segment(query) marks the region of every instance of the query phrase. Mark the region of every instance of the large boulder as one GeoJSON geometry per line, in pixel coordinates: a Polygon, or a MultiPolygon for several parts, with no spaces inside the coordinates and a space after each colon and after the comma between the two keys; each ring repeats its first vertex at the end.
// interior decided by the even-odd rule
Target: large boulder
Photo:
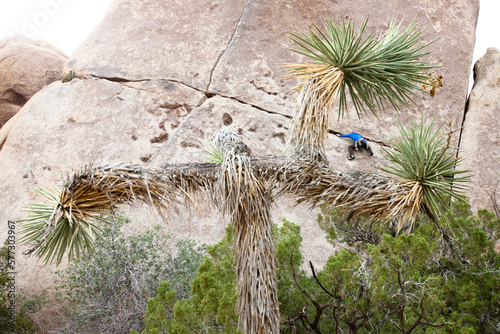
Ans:
{"type": "Polygon", "coordinates": [[[500,204],[500,169],[497,167],[500,161],[500,52],[496,48],[489,48],[484,56],[475,63],[474,70],[474,85],[470,93],[468,105],[463,126],[460,148],[460,156],[465,159],[460,168],[471,170],[472,176],[468,192],[473,209],[487,208],[493,211],[493,198],[500,204]]]}
{"type": "Polygon", "coordinates": [[[0,128],[13,116],[14,116],[33,95],[47,85],[62,78],[63,74],[63,65],[68,57],[48,42],[42,41],[32,40],[22,36],[12,36],[0,39],[0,128]]]}
{"type": "Polygon", "coordinates": [[[400,119],[406,125],[410,117],[418,117],[423,113],[430,117],[437,115],[439,121],[453,121],[453,126],[460,127],[467,95],[468,77],[474,43],[479,1],[471,0],[451,8],[444,0],[421,4],[408,0],[334,1],[262,1],[190,0],[179,5],[176,1],[146,1],[138,3],[127,1],[115,1],[103,22],[75,52],[66,64],[65,71],[74,70],[80,75],[90,75],[113,80],[141,80],[161,78],[181,82],[204,92],[209,96],[216,95],[235,99],[270,112],[288,116],[292,114],[296,95],[291,94],[298,82],[286,78],[285,63],[295,63],[303,58],[287,49],[291,46],[289,33],[315,25],[322,26],[327,15],[337,20],[353,18],[359,25],[364,19],[369,18],[367,30],[381,32],[387,29],[392,19],[401,20],[406,17],[406,25],[415,17],[424,26],[429,25],[425,41],[433,43],[427,49],[433,53],[425,58],[431,65],[442,66],[435,71],[443,77],[444,87],[433,97],[423,94],[409,112],[398,115],[390,109],[378,118],[367,114],[360,123],[354,115],[341,122],[332,124],[332,129],[341,132],[350,129],[357,130],[376,142],[386,142],[400,119]]]}
{"type": "MultiPolygon", "coordinates": [[[[276,0],[251,1],[233,0],[145,1],[115,0],[101,24],[65,63],[65,72],[75,71],[77,78],[67,83],[56,82],[39,92],[0,133],[0,192],[8,195],[0,198],[0,220],[5,221],[23,217],[22,206],[39,200],[33,190],[35,186],[46,187],[61,183],[60,174],[84,164],[125,162],[144,163],[155,166],[171,163],[203,161],[213,133],[220,128],[227,127],[242,135],[255,155],[285,155],[284,143],[293,110],[297,81],[286,79],[283,64],[303,61],[302,57],[290,51],[291,44],[288,32],[324,22],[325,13],[336,19],[354,18],[358,24],[366,17],[370,18],[368,30],[375,29],[377,34],[387,28],[391,18],[413,17],[417,14],[423,25],[429,24],[427,42],[440,38],[428,48],[435,52],[426,58],[434,65],[444,65],[439,70],[446,84],[433,98],[422,95],[413,109],[400,116],[390,109],[379,120],[369,116],[360,121],[332,123],[326,154],[334,167],[340,169],[376,170],[382,161],[379,148],[387,142],[399,119],[406,125],[410,115],[418,117],[423,112],[442,121],[452,119],[459,125],[462,121],[479,2],[475,0],[459,8],[447,6],[443,0],[422,4],[407,0],[336,1],[276,0]],[[333,135],[352,130],[360,131],[369,138],[376,156],[359,155],[354,161],[346,160],[348,142],[333,135]]],[[[304,206],[294,207],[291,200],[283,199],[274,207],[273,216],[277,222],[283,217],[302,225],[305,258],[320,266],[334,250],[325,240],[315,221],[317,212],[304,206]]],[[[164,229],[174,232],[173,241],[188,237],[212,243],[222,238],[227,220],[214,212],[205,214],[172,216],[164,229]]],[[[35,280],[41,285],[48,280],[48,270],[19,255],[19,284],[23,286],[35,280]],[[24,274],[37,268],[30,277],[24,274]]],[[[142,207],[122,208],[133,219],[135,231],[161,221],[157,215],[142,207]]],[[[6,229],[1,227],[0,239],[6,237],[6,229]]]]}

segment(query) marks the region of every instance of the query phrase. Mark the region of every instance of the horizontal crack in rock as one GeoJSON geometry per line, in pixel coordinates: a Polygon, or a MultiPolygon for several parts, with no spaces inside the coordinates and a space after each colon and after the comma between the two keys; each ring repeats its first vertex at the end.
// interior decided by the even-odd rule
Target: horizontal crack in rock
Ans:
{"type": "MultiPolygon", "coordinates": [[[[203,93],[207,99],[210,99],[218,96],[223,98],[230,99],[239,103],[247,105],[259,110],[267,113],[285,117],[285,118],[292,119],[292,116],[269,110],[254,104],[245,101],[236,97],[228,96],[214,93],[207,91],[202,90],[198,88],[188,85],[181,81],[170,79],[142,79],[130,80],[125,78],[115,77],[107,77],[92,75],[86,75],[81,78],[94,78],[99,79],[106,80],[123,84],[128,88],[142,90],[136,87],[126,85],[125,83],[130,82],[137,82],[160,81],[166,81],[180,84],[199,92],[203,93]]],[[[154,93],[158,93],[159,92],[150,91],[154,93]]],[[[149,91],[148,89],[144,91],[149,91]]]]}
{"type": "MultiPolygon", "coordinates": [[[[202,90],[198,88],[189,85],[181,81],[170,79],[139,79],[133,80],[124,78],[116,77],[103,77],[89,74],[82,77],[84,79],[87,77],[101,79],[119,83],[134,82],[162,81],[174,82],[185,86],[199,92],[203,93],[206,97],[206,99],[203,99],[198,106],[205,102],[207,100],[218,96],[223,98],[230,99],[239,103],[250,106],[254,108],[267,113],[276,115],[284,117],[292,120],[292,116],[269,110],[263,108],[259,106],[245,101],[236,97],[233,97],[202,90]]],[[[387,147],[392,147],[392,146],[382,141],[378,141],[367,137],[363,137],[370,142],[379,144],[380,146],[387,147]]],[[[341,134],[340,132],[332,130],[328,130],[328,133],[336,135],[341,134]]],[[[143,90],[136,87],[125,85],[126,87],[134,89],[143,90]]],[[[149,91],[155,93],[159,92],[149,91]]]]}

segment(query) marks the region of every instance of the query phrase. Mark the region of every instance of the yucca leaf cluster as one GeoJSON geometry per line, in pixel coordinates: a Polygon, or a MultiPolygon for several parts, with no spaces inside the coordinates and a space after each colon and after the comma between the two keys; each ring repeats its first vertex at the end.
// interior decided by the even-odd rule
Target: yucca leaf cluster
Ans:
{"type": "MultiPolygon", "coordinates": [[[[312,29],[302,32],[292,33],[292,40],[298,47],[292,50],[309,58],[313,64],[292,64],[288,65],[293,75],[309,79],[319,72],[318,68],[324,72],[326,67],[337,68],[344,75],[332,77],[335,81],[340,79],[339,100],[339,118],[344,116],[347,111],[347,92],[350,95],[358,117],[370,111],[376,115],[378,111],[383,110],[390,105],[397,111],[401,111],[401,106],[409,107],[409,103],[413,101],[411,96],[417,96],[415,91],[422,90],[422,86],[428,79],[425,72],[434,67],[419,59],[430,53],[422,50],[431,43],[422,43],[426,27],[421,27],[415,18],[405,30],[401,26],[403,21],[398,23],[393,20],[385,33],[376,38],[373,31],[365,38],[364,36],[368,21],[364,21],[356,35],[354,19],[338,24],[327,17],[326,32],[314,25],[312,29]]],[[[324,86],[336,86],[331,83],[324,86]]]]}
{"type": "Polygon", "coordinates": [[[61,195],[61,191],[54,189],[36,189],[37,192],[45,199],[47,203],[38,203],[28,205],[25,210],[30,213],[30,217],[22,219],[24,223],[21,228],[22,237],[20,243],[34,243],[38,247],[31,246],[37,258],[43,258],[45,264],[55,260],[58,265],[61,261],[67,249],[69,259],[78,259],[85,252],[92,253],[94,239],[101,235],[101,229],[95,224],[100,221],[107,221],[103,218],[99,219],[95,214],[93,219],[87,219],[76,210],[75,212],[68,212],[64,210],[58,210],[61,206],[60,201],[61,195]]]}
{"type": "Polygon", "coordinates": [[[383,149],[384,155],[388,162],[382,170],[410,183],[411,189],[407,196],[408,203],[413,203],[413,209],[415,214],[421,209],[426,207],[434,217],[440,217],[449,216],[445,198],[449,197],[460,200],[465,201],[463,193],[471,175],[464,175],[469,171],[456,169],[457,165],[464,159],[456,157],[456,151],[451,150],[445,136],[441,135],[443,124],[434,131],[434,119],[429,125],[425,125],[423,117],[419,125],[412,121],[406,129],[402,124],[398,126],[401,138],[393,138],[390,144],[393,149],[383,149]]]}
{"type": "Polygon", "coordinates": [[[205,157],[207,162],[215,164],[218,164],[223,162],[224,156],[223,152],[215,145],[214,144],[210,144],[210,148],[205,150],[207,154],[205,157]]]}

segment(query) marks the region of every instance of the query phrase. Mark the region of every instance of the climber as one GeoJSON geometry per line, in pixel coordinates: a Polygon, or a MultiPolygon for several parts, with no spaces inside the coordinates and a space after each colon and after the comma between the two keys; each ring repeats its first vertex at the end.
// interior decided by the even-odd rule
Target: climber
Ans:
{"type": "Polygon", "coordinates": [[[373,152],[370,147],[367,141],[360,134],[353,132],[352,133],[343,135],[337,135],[340,137],[347,137],[353,140],[354,144],[348,148],[349,152],[349,156],[348,160],[352,160],[355,158],[354,155],[354,151],[358,151],[359,148],[364,149],[368,151],[371,156],[373,156],[373,152]]]}

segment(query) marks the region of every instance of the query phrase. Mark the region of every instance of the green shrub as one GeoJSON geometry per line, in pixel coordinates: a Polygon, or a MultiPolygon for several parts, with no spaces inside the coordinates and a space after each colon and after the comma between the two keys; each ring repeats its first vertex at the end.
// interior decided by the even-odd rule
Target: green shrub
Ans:
{"type": "MultiPolygon", "coordinates": [[[[238,333],[238,315],[236,311],[237,292],[236,287],[236,262],[234,254],[234,228],[230,224],[226,229],[226,236],[218,243],[208,248],[208,254],[204,259],[192,283],[193,296],[188,299],[179,298],[168,282],[161,282],[156,296],[150,299],[148,303],[148,312],[145,316],[146,328],[142,333],[147,334],[172,333],[238,333]]],[[[293,252],[293,263],[300,281],[309,280],[303,271],[298,269],[302,263],[302,255],[299,250],[302,240],[299,226],[285,220],[281,228],[275,228],[278,284],[278,294],[280,302],[280,310],[283,320],[283,334],[296,327],[295,322],[291,320],[305,303],[305,298],[293,282],[290,261],[293,252]]]]}
{"type": "MultiPolygon", "coordinates": [[[[499,223],[490,212],[482,211],[474,217],[466,206],[454,202],[455,222],[446,227],[446,233],[454,238],[446,242],[439,231],[424,217],[419,217],[413,226],[407,225],[403,231],[410,232],[397,234],[397,221],[383,224],[359,219],[351,230],[349,217],[340,215],[335,211],[323,211],[319,221],[331,240],[346,241],[352,246],[332,254],[323,269],[309,276],[301,269],[302,263],[300,227],[285,220],[281,228],[275,228],[278,288],[282,333],[428,333],[493,333],[499,329],[500,256],[493,251],[493,239],[499,232],[499,223]]],[[[192,284],[193,297],[180,299],[173,287],[165,281],[160,284],[157,295],[148,301],[148,312],[145,316],[146,328],[142,334],[177,333],[237,333],[236,292],[236,265],[234,257],[234,231],[230,224],[226,231],[226,237],[216,245],[211,246],[192,284]]]]}
{"type": "MultiPolygon", "coordinates": [[[[500,324],[500,256],[493,251],[494,239],[500,231],[499,221],[490,212],[482,211],[474,217],[467,205],[452,203],[456,220],[445,227],[445,233],[453,238],[446,241],[432,223],[422,216],[412,225],[408,225],[398,234],[398,222],[370,222],[359,218],[354,224],[349,216],[341,216],[335,211],[323,211],[319,221],[332,242],[345,241],[353,247],[341,250],[330,256],[324,268],[311,277],[301,270],[302,263],[300,227],[285,220],[281,228],[275,228],[278,288],[282,333],[463,333],[493,333],[498,331],[500,324]]],[[[178,298],[173,288],[166,282],[161,283],[157,296],[149,300],[145,334],[150,333],[237,333],[236,294],[236,282],[234,252],[234,231],[229,225],[225,239],[211,247],[193,282],[193,296],[187,300],[178,298]]]]}
{"type": "Polygon", "coordinates": [[[331,257],[319,277],[324,286],[333,291],[341,291],[343,295],[336,304],[338,313],[332,317],[324,316],[322,329],[326,332],[337,333],[347,329],[347,318],[353,314],[363,315],[370,320],[357,330],[361,333],[384,333],[393,331],[419,333],[430,331],[434,333],[493,333],[500,330],[500,255],[494,252],[494,241],[500,231],[500,224],[493,214],[484,210],[473,216],[467,204],[452,202],[452,208],[456,219],[447,225],[441,222],[448,240],[424,216],[420,216],[412,227],[408,225],[402,234],[396,235],[395,223],[368,222],[362,219],[354,221],[348,216],[339,215],[336,210],[323,210],[318,219],[320,225],[327,233],[330,240],[346,241],[352,247],[341,251],[331,257]],[[341,319],[338,330],[332,329],[334,322],[341,319]],[[369,308],[364,307],[368,302],[369,308]]]}
{"type": "Polygon", "coordinates": [[[147,304],[147,313],[145,317],[146,327],[142,334],[176,333],[218,332],[227,333],[236,333],[237,321],[237,315],[235,311],[236,299],[236,265],[233,246],[234,240],[234,230],[230,224],[226,230],[226,237],[218,243],[208,247],[208,254],[203,260],[192,283],[192,298],[181,298],[168,280],[160,282],[157,295],[149,300],[147,304]]]}
{"type": "Polygon", "coordinates": [[[64,331],[68,333],[124,333],[133,329],[140,330],[144,328],[143,315],[146,311],[147,300],[155,294],[159,280],[168,279],[183,297],[190,297],[190,283],[205,253],[205,246],[196,247],[194,241],[184,241],[177,244],[177,256],[173,256],[174,250],[167,247],[168,237],[159,233],[159,226],[155,227],[137,235],[125,237],[119,230],[129,221],[120,216],[114,223],[103,228],[103,237],[96,241],[94,254],[70,265],[67,269],[57,272],[60,278],[59,287],[63,289],[71,310],[71,316],[64,331]]]}

